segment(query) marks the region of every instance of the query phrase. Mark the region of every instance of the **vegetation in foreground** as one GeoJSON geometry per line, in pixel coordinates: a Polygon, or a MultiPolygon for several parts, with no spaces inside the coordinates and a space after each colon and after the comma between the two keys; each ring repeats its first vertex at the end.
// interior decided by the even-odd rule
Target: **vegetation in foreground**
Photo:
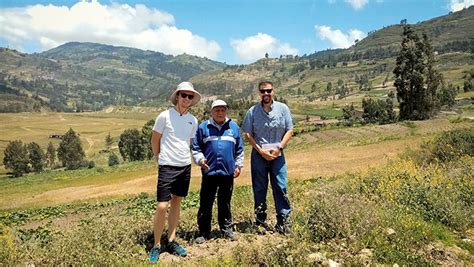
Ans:
{"type": "MultiPolygon", "coordinates": [[[[350,174],[329,178],[314,178],[290,184],[290,194],[294,205],[292,234],[285,236],[274,234],[265,237],[264,242],[256,233],[252,224],[253,216],[250,206],[252,197],[251,188],[246,186],[236,188],[233,200],[234,215],[237,231],[242,234],[238,242],[210,240],[205,249],[192,242],[197,230],[195,219],[198,203],[198,193],[192,193],[185,199],[182,223],[178,235],[192,253],[185,259],[163,257],[163,262],[168,263],[177,260],[184,264],[231,265],[266,265],[323,264],[332,261],[348,264],[377,264],[422,265],[441,264],[445,265],[474,264],[474,247],[472,243],[474,203],[473,156],[474,152],[473,127],[447,132],[424,144],[420,150],[410,152],[381,168],[373,169],[363,173],[350,174]],[[221,252],[209,253],[216,249],[221,252]],[[229,242],[228,246],[221,243],[229,242]]],[[[52,207],[5,212],[0,215],[0,262],[7,265],[32,263],[45,265],[70,264],[129,264],[146,263],[146,249],[151,246],[151,217],[155,203],[154,197],[142,194],[125,199],[85,204],[77,203],[52,207]]]]}

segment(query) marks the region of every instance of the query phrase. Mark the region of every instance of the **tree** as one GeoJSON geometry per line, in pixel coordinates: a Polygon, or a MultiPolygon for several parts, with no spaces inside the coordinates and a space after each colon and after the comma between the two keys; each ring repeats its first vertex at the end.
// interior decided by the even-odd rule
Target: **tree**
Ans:
{"type": "Polygon", "coordinates": [[[125,161],[136,161],[145,160],[146,152],[143,147],[143,139],[141,133],[136,129],[126,129],[120,136],[118,145],[120,153],[122,157],[125,161]]]}
{"type": "Polygon", "coordinates": [[[449,109],[451,109],[455,104],[456,103],[455,98],[457,94],[457,90],[454,85],[450,84],[447,87],[443,86],[439,94],[440,104],[443,106],[445,106],[449,109]]]}
{"type": "Polygon", "coordinates": [[[113,145],[113,140],[110,134],[110,131],[107,136],[105,138],[105,147],[108,152],[110,150],[112,145],[113,145]]]}
{"type": "Polygon", "coordinates": [[[400,119],[404,119],[421,120],[426,119],[434,115],[438,107],[437,91],[442,82],[442,76],[435,67],[434,53],[425,34],[422,42],[409,25],[405,25],[403,33],[402,47],[396,61],[396,66],[393,71],[395,75],[395,80],[394,84],[397,90],[397,98],[400,105],[400,119]]]}
{"type": "Polygon", "coordinates": [[[79,137],[72,128],[63,136],[61,141],[57,150],[57,154],[58,158],[62,163],[63,166],[70,170],[79,168],[83,165],[85,154],[82,147],[82,144],[79,137]]]}
{"type": "Polygon", "coordinates": [[[13,177],[19,177],[28,172],[28,154],[27,149],[23,142],[19,140],[10,141],[4,151],[4,156],[3,163],[6,169],[11,169],[13,173],[13,177]]]}
{"type": "Polygon", "coordinates": [[[41,172],[43,169],[45,162],[45,155],[43,151],[39,145],[35,142],[32,142],[27,145],[28,154],[29,160],[29,164],[31,165],[32,171],[37,172],[41,172]]]}
{"type": "Polygon", "coordinates": [[[347,105],[347,104],[342,108],[343,114],[343,118],[346,126],[353,126],[356,122],[357,124],[358,119],[355,113],[355,108],[352,102],[351,105],[347,105]]]}
{"type": "MultiPolygon", "coordinates": [[[[143,149],[145,150],[145,158],[150,160],[153,156],[153,154],[151,146],[151,142],[152,130],[155,123],[155,120],[151,119],[142,127],[142,133],[141,133],[143,149]]],[[[205,118],[207,118],[207,113],[205,113],[205,118]]]]}
{"type": "Polygon", "coordinates": [[[386,124],[391,123],[396,121],[396,116],[393,110],[393,104],[391,99],[389,98],[385,100],[378,99],[380,100],[366,99],[364,98],[362,102],[363,113],[362,117],[365,123],[371,123],[386,124]]]}
{"type": "Polygon", "coordinates": [[[55,162],[56,156],[56,150],[52,142],[49,142],[47,148],[45,158],[46,156],[46,165],[51,168],[53,167],[55,162]]]}

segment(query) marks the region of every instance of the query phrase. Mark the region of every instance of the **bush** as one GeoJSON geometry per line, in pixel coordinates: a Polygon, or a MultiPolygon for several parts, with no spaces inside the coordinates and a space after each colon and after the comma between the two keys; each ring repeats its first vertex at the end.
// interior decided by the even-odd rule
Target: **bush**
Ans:
{"type": "Polygon", "coordinates": [[[460,158],[463,156],[474,156],[474,127],[469,127],[471,128],[457,129],[453,130],[443,133],[433,140],[422,145],[422,148],[424,152],[423,156],[426,158],[426,162],[439,161],[443,162],[455,160],[460,158]]]}
{"type": "Polygon", "coordinates": [[[14,240],[10,231],[5,225],[1,224],[0,225],[0,262],[2,266],[5,263],[16,261],[15,260],[17,256],[17,253],[14,240]]]}
{"type": "Polygon", "coordinates": [[[114,166],[119,164],[119,160],[118,156],[114,153],[112,153],[109,155],[108,162],[108,166],[114,166]]]}
{"type": "Polygon", "coordinates": [[[457,231],[465,231],[474,224],[474,192],[474,181],[472,177],[473,169],[471,164],[462,161],[457,166],[449,165],[443,166],[432,164],[428,166],[419,166],[409,159],[393,161],[386,168],[372,170],[367,174],[355,179],[351,186],[355,186],[355,190],[375,201],[384,203],[398,209],[404,209],[420,215],[425,220],[439,222],[457,231]]]}
{"type": "Polygon", "coordinates": [[[92,160],[87,162],[87,166],[90,170],[91,169],[95,167],[95,162],[92,160]]]}

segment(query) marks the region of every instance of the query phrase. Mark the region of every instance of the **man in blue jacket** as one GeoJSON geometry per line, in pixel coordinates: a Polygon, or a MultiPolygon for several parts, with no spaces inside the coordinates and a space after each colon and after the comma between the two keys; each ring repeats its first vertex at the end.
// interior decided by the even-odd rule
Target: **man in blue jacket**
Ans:
{"type": "Polygon", "coordinates": [[[239,176],[243,164],[244,154],[243,141],[240,134],[239,126],[233,121],[227,117],[228,105],[222,100],[216,100],[212,103],[211,110],[211,118],[201,123],[198,128],[194,140],[192,150],[194,162],[201,166],[202,176],[202,181],[200,195],[200,207],[198,213],[198,225],[200,234],[196,241],[197,243],[201,243],[208,239],[211,231],[212,209],[216,193],[217,193],[218,211],[218,221],[221,232],[226,237],[232,240],[236,239],[232,228],[233,224],[232,220],[230,204],[233,187],[233,179],[239,176]]]}

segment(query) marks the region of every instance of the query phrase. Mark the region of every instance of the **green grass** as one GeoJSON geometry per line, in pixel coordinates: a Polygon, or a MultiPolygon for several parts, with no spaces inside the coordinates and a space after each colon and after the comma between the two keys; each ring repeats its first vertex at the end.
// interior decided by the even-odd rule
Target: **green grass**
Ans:
{"type": "Polygon", "coordinates": [[[327,119],[333,119],[337,117],[342,116],[342,111],[340,108],[336,107],[318,108],[317,106],[308,104],[296,104],[292,109],[292,113],[294,114],[319,116],[323,117],[327,119]]]}
{"type": "Polygon", "coordinates": [[[99,167],[91,169],[82,169],[71,171],[56,170],[37,174],[32,174],[19,178],[7,178],[9,177],[0,178],[0,193],[3,197],[0,201],[0,207],[4,209],[10,207],[14,207],[27,205],[33,207],[46,205],[40,201],[34,201],[34,197],[44,192],[69,187],[108,185],[127,181],[132,177],[142,177],[156,173],[156,161],[146,161],[144,162],[136,162],[118,165],[113,167],[99,167]]]}

